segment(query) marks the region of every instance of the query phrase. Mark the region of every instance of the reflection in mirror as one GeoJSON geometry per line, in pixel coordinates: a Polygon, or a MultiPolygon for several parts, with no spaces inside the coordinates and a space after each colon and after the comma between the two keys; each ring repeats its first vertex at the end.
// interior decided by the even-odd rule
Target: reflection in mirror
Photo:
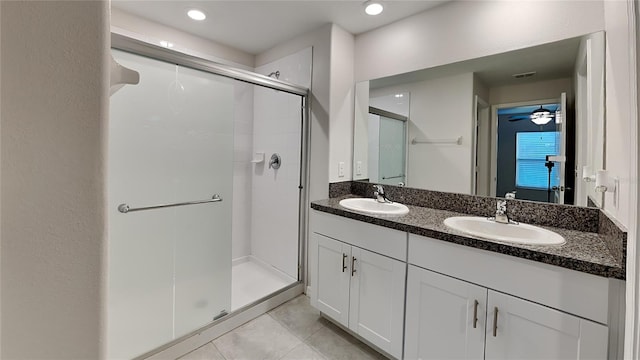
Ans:
{"type": "Polygon", "coordinates": [[[400,185],[404,186],[406,179],[407,126],[409,107],[409,93],[399,93],[380,97],[373,97],[369,99],[368,129],[369,133],[368,141],[369,153],[368,175],[370,181],[383,184],[400,185]]]}
{"type": "Polygon", "coordinates": [[[602,206],[602,194],[595,191],[588,174],[604,167],[604,34],[601,32],[510,52],[359,83],[355,84],[354,179],[430,190],[503,197],[506,192],[515,191],[518,199],[566,204],[602,206]]]}

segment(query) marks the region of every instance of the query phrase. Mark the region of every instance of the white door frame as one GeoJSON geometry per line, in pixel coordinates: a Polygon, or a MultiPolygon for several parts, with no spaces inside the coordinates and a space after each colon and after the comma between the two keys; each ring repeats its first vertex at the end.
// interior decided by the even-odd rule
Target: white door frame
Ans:
{"type": "Polygon", "coordinates": [[[625,1],[627,13],[626,24],[620,23],[620,27],[626,25],[629,40],[628,47],[629,60],[628,64],[629,80],[629,108],[619,110],[628,117],[629,127],[629,170],[628,174],[631,184],[629,188],[629,217],[627,251],[627,257],[625,326],[624,358],[638,358],[640,354],[640,303],[640,276],[638,262],[640,255],[640,248],[637,243],[638,235],[638,223],[640,219],[640,213],[638,209],[638,195],[640,191],[639,172],[640,165],[638,162],[640,158],[638,142],[638,118],[640,110],[640,94],[638,90],[640,83],[638,77],[640,70],[640,49],[637,45],[637,40],[640,35],[640,9],[637,2],[631,1],[625,1]]]}
{"type": "Polygon", "coordinates": [[[479,110],[489,108],[489,103],[477,95],[474,95],[473,112],[474,119],[472,135],[472,155],[471,172],[472,176],[471,191],[470,193],[473,195],[477,195],[477,173],[478,153],[477,149],[478,145],[478,141],[477,137],[479,124],[479,115],[478,117],[479,110]]]}

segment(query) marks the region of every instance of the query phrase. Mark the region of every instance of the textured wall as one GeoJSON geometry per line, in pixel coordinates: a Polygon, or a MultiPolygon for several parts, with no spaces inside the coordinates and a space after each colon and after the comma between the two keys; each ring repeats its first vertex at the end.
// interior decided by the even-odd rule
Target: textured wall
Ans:
{"type": "Polygon", "coordinates": [[[104,181],[106,126],[108,107],[108,1],[25,1],[20,2],[2,2],[1,59],[2,91],[1,104],[1,169],[2,179],[1,234],[2,358],[76,358],[103,358],[104,299],[105,187],[104,181]]]}

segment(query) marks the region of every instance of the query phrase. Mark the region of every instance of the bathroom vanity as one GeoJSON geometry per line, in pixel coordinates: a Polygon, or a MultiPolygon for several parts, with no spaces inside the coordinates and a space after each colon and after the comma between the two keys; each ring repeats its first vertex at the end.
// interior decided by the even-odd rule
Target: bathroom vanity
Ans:
{"type": "Polygon", "coordinates": [[[533,246],[501,243],[462,234],[444,226],[443,221],[446,217],[466,215],[459,212],[409,205],[410,213],[399,217],[385,217],[350,211],[340,206],[340,197],[315,202],[311,204],[309,262],[311,303],[326,316],[393,358],[402,359],[480,358],[489,359],[540,358],[557,359],[616,358],[621,336],[620,305],[624,301],[623,291],[624,267],[607,245],[607,236],[597,232],[563,228],[549,228],[567,239],[563,246],[533,246]]]}

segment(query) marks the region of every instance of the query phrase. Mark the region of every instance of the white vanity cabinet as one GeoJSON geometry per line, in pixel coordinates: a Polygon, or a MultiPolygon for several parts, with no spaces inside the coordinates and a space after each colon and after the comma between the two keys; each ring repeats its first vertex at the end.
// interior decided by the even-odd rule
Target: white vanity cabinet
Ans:
{"type": "Polygon", "coordinates": [[[487,304],[487,323],[485,359],[607,359],[608,330],[606,326],[544,306],[512,296],[489,290],[487,304]]]}
{"type": "Polygon", "coordinates": [[[391,229],[314,210],[310,217],[309,275],[311,304],[328,317],[395,358],[411,360],[419,359],[619,359],[622,335],[619,331],[624,316],[620,312],[624,297],[620,291],[624,287],[618,281],[574,270],[391,229]]]}
{"type": "Polygon", "coordinates": [[[465,359],[605,359],[607,355],[607,327],[603,325],[544,306],[418,267],[410,265],[407,286],[407,313],[405,339],[405,359],[442,359],[446,358],[465,359]]]}
{"type": "Polygon", "coordinates": [[[544,264],[480,250],[410,234],[409,239],[409,266],[407,282],[407,299],[405,341],[405,359],[437,359],[448,358],[471,359],[607,359],[608,341],[608,279],[544,264]]]}
{"type": "Polygon", "coordinates": [[[410,265],[408,271],[407,288],[405,346],[405,359],[484,359],[484,349],[486,314],[486,305],[487,289],[482,287],[410,265]]]}
{"type": "Polygon", "coordinates": [[[311,279],[311,304],[328,316],[379,348],[398,359],[402,357],[406,266],[406,233],[318,212],[312,212],[309,257],[309,264],[311,279]]]}

